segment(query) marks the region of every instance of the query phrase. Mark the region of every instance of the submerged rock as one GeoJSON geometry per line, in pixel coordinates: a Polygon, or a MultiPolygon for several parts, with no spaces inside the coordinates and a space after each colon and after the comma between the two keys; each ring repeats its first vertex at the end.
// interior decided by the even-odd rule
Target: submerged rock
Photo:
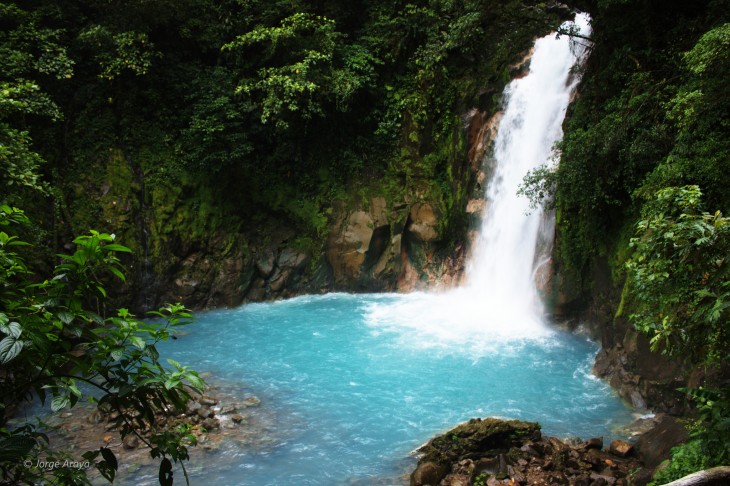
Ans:
{"type": "Polygon", "coordinates": [[[262,401],[256,397],[253,396],[243,399],[242,404],[245,407],[256,407],[260,405],[262,401]]]}
{"type": "Polygon", "coordinates": [[[134,435],[128,435],[124,437],[123,442],[123,447],[128,450],[136,449],[139,445],[139,438],[134,435]]]}

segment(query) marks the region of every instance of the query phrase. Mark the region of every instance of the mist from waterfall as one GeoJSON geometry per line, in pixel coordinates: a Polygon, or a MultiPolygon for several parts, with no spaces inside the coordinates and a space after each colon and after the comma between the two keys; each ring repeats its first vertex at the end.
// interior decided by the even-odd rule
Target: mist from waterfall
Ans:
{"type": "MultiPolygon", "coordinates": [[[[370,311],[370,321],[373,326],[408,332],[408,343],[429,348],[463,343],[480,353],[501,342],[525,339],[538,339],[552,333],[544,322],[544,311],[535,283],[535,267],[549,255],[553,229],[552,215],[545,214],[542,208],[530,209],[528,199],[516,193],[527,171],[552,162],[553,147],[562,137],[561,126],[573,92],[579,80],[572,70],[582,59],[584,48],[566,36],[557,37],[554,33],[536,40],[527,75],[511,82],[504,91],[503,111],[492,153],[483,163],[489,182],[485,192],[486,201],[481,228],[467,268],[465,283],[459,288],[442,293],[420,292],[407,295],[397,302],[374,306],[370,311]]],[[[589,17],[579,13],[575,21],[582,35],[590,34],[589,17]]]]}

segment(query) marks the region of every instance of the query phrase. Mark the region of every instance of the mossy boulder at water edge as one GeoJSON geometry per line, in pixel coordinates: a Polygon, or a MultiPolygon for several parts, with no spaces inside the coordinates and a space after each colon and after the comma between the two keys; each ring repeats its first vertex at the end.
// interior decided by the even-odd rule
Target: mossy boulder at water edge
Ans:
{"type": "Polygon", "coordinates": [[[493,418],[482,419],[476,418],[460,425],[444,434],[431,439],[428,443],[418,449],[423,455],[419,461],[419,465],[411,477],[411,484],[437,484],[451,470],[451,464],[467,459],[475,460],[481,457],[503,453],[520,444],[526,439],[538,441],[541,437],[540,427],[539,423],[514,420],[505,420],[493,418]],[[420,478],[424,471],[429,471],[428,478],[420,478]]]}

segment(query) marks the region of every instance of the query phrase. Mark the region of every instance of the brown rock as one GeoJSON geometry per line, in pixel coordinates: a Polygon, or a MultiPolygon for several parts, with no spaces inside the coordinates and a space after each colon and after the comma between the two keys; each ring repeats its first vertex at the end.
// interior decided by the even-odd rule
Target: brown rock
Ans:
{"type": "Polygon", "coordinates": [[[255,264],[257,272],[260,276],[265,278],[269,276],[272,272],[275,260],[274,255],[272,250],[266,250],[263,255],[258,258],[255,264]]]}
{"type": "Polygon", "coordinates": [[[299,269],[303,267],[307,260],[307,255],[304,253],[291,248],[285,248],[281,252],[277,261],[278,266],[282,268],[299,269]]]}
{"type": "Polygon", "coordinates": [[[202,406],[199,402],[195,401],[191,401],[189,402],[188,402],[186,410],[188,414],[193,414],[197,412],[202,406]]]}
{"type": "Polygon", "coordinates": [[[419,464],[415,471],[411,474],[410,481],[410,486],[427,486],[425,485],[435,486],[439,484],[444,475],[441,469],[435,464],[431,462],[426,462],[419,464]]]}
{"type": "Polygon", "coordinates": [[[256,397],[253,396],[245,398],[242,402],[243,407],[256,407],[260,405],[261,401],[256,397]]]}
{"type": "Polygon", "coordinates": [[[469,479],[466,475],[454,474],[450,474],[441,482],[442,486],[444,484],[447,486],[469,486],[469,479]]]}
{"type": "Polygon", "coordinates": [[[609,450],[611,453],[620,457],[625,457],[633,453],[634,449],[633,445],[627,442],[618,439],[613,441],[612,441],[609,447],[609,450]]]}
{"type": "Polygon", "coordinates": [[[363,267],[374,229],[374,222],[368,213],[363,211],[356,211],[343,218],[333,229],[328,238],[326,246],[326,253],[327,259],[332,269],[335,284],[345,284],[359,279],[363,271],[363,267]]]}
{"type": "Polygon", "coordinates": [[[612,476],[601,474],[591,473],[590,477],[593,481],[592,485],[607,485],[612,486],[616,483],[616,478],[612,476]]]}
{"type": "Polygon", "coordinates": [[[585,448],[588,449],[596,449],[601,450],[603,447],[603,440],[602,436],[597,438],[592,438],[588,439],[585,443],[585,448]]]}
{"type": "Polygon", "coordinates": [[[200,407],[196,412],[198,416],[204,419],[209,418],[214,416],[214,413],[210,408],[206,407],[200,407]]]}
{"type": "Polygon", "coordinates": [[[276,292],[280,291],[284,287],[288,280],[292,269],[277,269],[271,277],[268,282],[269,288],[272,292],[276,292]]]}
{"type": "Polygon", "coordinates": [[[468,214],[477,213],[481,214],[484,210],[486,206],[486,200],[479,198],[481,199],[472,199],[468,201],[466,211],[468,214]]]}
{"type": "Polygon", "coordinates": [[[214,418],[207,418],[202,422],[202,426],[208,431],[218,430],[220,427],[220,423],[218,419],[214,418]]]}
{"type": "Polygon", "coordinates": [[[238,412],[238,408],[233,405],[229,405],[227,406],[222,407],[219,413],[220,415],[224,415],[237,414],[238,412]]]}
{"type": "Polygon", "coordinates": [[[91,412],[87,418],[87,422],[91,423],[92,424],[98,424],[102,422],[103,422],[104,418],[102,413],[97,409],[96,409],[91,412]]]}
{"type": "Polygon", "coordinates": [[[128,435],[126,436],[125,436],[122,442],[123,442],[123,447],[128,450],[136,449],[139,445],[139,440],[137,436],[133,435],[128,435]]]}
{"type": "Polygon", "coordinates": [[[574,486],[590,486],[591,482],[591,480],[589,476],[582,475],[584,476],[578,476],[574,481],[574,486]]]}
{"type": "Polygon", "coordinates": [[[410,218],[411,222],[407,230],[414,235],[419,241],[428,242],[438,239],[438,235],[436,228],[438,221],[434,208],[429,203],[417,203],[412,206],[410,213],[410,218]]]}
{"type": "Polygon", "coordinates": [[[647,468],[652,469],[656,467],[664,460],[669,457],[670,450],[678,444],[687,440],[688,436],[684,425],[675,418],[664,414],[660,414],[655,417],[656,423],[654,428],[645,433],[640,436],[637,442],[637,447],[640,453],[641,458],[647,468]]]}
{"type": "Polygon", "coordinates": [[[213,406],[218,404],[218,400],[214,398],[206,396],[202,396],[199,400],[200,404],[207,406],[213,406]]]}
{"type": "Polygon", "coordinates": [[[498,457],[493,457],[491,458],[481,458],[475,462],[473,472],[473,476],[479,476],[480,474],[495,475],[500,474],[500,461],[498,457]]]}

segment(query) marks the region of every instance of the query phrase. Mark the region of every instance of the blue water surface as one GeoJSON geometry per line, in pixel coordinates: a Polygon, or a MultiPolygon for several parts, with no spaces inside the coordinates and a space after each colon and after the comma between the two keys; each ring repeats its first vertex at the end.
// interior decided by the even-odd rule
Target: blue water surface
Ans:
{"type": "Polygon", "coordinates": [[[389,305],[403,297],[395,294],[330,294],[201,313],[183,336],[161,347],[162,354],[202,372],[210,372],[216,381],[228,383],[243,396],[253,394],[262,400],[260,408],[274,417],[270,427],[271,436],[259,447],[228,448],[208,455],[204,467],[192,470],[192,483],[258,485],[403,484],[403,474],[415,465],[411,452],[434,435],[473,417],[503,417],[541,422],[544,434],[560,436],[616,436],[615,429],[631,421],[632,412],[607,385],[589,373],[598,346],[583,337],[557,330],[535,339],[496,340],[493,346],[471,346],[468,336],[463,342],[444,344],[412,329],[374,324],[368,317],[374,308],[389,305]]]}

